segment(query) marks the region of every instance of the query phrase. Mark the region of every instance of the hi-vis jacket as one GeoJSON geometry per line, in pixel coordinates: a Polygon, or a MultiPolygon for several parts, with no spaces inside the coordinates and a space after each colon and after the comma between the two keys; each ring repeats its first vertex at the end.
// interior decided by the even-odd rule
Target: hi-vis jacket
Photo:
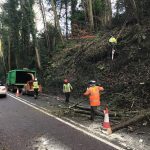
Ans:
{"type": "Polygon", "coordinates": [[[105,89],[103,87],[97,86],[91,86],[93,87],[89,87],[84,94],[84,95],[88,95],[89,96],[90,106],[100,106],[100,91],[103,91],[105,89]]]}
{"type": "Polygon", "coordinates": [[[39,82],[35,81],[33,83],[33,89],[38,89],[39,87],[38,83],[39,82]]]}
{"type": "Polygon", "coordinates": [[[110,43],[114,43],[117,44],[117,39],[112,36],[109,40],[110,43]]]}
{"type": "Polygon", "coordinates": [[[66,83],[68,84],[63,84],[63,93],[66,93],[71,92],[72,88],[73,89],[70,83],[66,83]]]}

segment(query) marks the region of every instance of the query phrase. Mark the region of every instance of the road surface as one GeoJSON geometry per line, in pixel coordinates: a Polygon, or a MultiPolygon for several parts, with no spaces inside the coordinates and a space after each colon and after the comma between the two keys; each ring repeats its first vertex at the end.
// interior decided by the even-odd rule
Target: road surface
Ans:
{"type": "Polygon", "coordinates": [[[17,99],[7,95],[7,98],[0,98],[0,150],[112,150],[119,149],[118,147],[110,144],[109,145],[100,141],[100,140],[93,137],[78,129],[61,120],[41,111],[34,106],[26,104],[26,102],[22,102],[22,100],[17,99]]]}

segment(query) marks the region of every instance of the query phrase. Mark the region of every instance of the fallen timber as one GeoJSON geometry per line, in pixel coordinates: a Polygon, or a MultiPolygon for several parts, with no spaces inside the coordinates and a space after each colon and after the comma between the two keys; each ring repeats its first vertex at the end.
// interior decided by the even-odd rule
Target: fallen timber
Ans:
{"type": "MultiPolygon", "coordinates": [[[[112,131],[114,132],[123,128],[125,128],[129,126],[130,125],[135,124],[135,123],[144,119],[149,116],[150,116],[150,109],[144,109],[146,110],[136,111],[116,111],[118,112],[110,110],[109,113],[110,118],[110,122],[112,122],[112,131]]],[[[74,112],[77,113],[86,115],[90,115],[90,112],[91,108],[83,106],[84,105],[78,105],[85,101],[81,101],[69,107],[65,107],[65,109],[69,109],[69,110],[74,112]]],[[[96,116],[103,117],[104,117],[103,111],[101,110],[97,110],[100,112],[96,114],[96,116]]]]}
{"type": "Polygon", "coordinates": [[[140,113],[131,118],[127,120],[123,121],[116,125],[112,127],[112,131],[114,132],[118,130],[126,127],[135,123],[144,119],[149,116],[150,116],[150,109],[146,109],[148,110],[144,110],[140,112],[138,112],[140,113]]]}
{"type": "MultiPolygon", "coordinates": [[[[121,114],[116,114],[116,112],[114,113],[111,112],[109,115],[110,117],[110,121],[115,123],[112,127],[112,131],[114,132],[123,128],[128,127],[128,126],[136,123],[137,122],[142,120],[148,116],[150,116],[150,109],[146,110],[144,110],[135,114],[135,112],[131,113],[133,112],[126,112],[126,114],[120,113],[121,114]],[[123,119],[125,121],[120,121],[123,119]],[[129,115],[130,113],[130,117],[129,119],[129,115]],[[134,113],[134,117],[133,115],[134,113]]],[[[75,107],[79,109],[80,110],[74,109],[72,110],[76,113],[84,114],[89,115],[90,115],[90,108],[86,108],[82,106],[77,106],[75,107]]],[[[99,113],[96,113],[96,116],[103,117],[104,115],[103,113],[99,111],[99,113]]]]}

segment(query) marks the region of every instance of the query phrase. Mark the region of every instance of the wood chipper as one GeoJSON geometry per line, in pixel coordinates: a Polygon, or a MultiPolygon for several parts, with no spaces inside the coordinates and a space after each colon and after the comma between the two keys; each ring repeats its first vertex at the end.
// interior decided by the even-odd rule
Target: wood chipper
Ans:
{"type": "MultiPolygon", "coordinates": [[[[22,94],[24,95],[25,94],[30,95],[34,95],[34,93],[33,84],[34,80],[31,80],[27,82],[24,86],[22,90],[22,94]]],[[[41,93],[42,91],[42,87],[40,83],[39,86],[38,92],[41,93]]]]}
{"type": "Polygon", "coordinates": [[[18,69],[10,70],[7,74],[7,86],[9,91],[16,92],[18,88],[20,92],[21,90],[22,92],[22,88],[24,88],[24,86],[28,81],[33,80],[34,80],[34,77],[36,77],[36,71],[29,69],[26,68],[22,69],[18,69]]]}

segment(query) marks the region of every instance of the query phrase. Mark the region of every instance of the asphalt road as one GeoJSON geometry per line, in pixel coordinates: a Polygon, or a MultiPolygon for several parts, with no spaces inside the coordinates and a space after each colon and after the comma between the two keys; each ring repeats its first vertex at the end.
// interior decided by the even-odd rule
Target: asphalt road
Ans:
{"type": "Polygon", "coordinates": [[[0,98],[0,150],[115,150],[115,148],[102,142],[101,141],[90,136],[62,122],[57,119],[46,114],[19,101],[14,98],[7,96],[7,98],[0,98]]]}

